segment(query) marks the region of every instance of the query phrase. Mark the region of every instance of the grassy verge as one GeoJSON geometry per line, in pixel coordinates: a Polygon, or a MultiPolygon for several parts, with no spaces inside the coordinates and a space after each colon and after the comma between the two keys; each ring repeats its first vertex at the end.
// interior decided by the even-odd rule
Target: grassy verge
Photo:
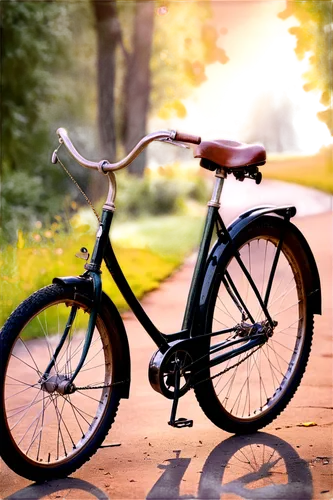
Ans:
{"type": "MultiPolygon", "coordinates": [[[[201,234],[202,216],[194,215],[169,215],[171,216],[148,217],[135,223],[116,223],[112,237],[116,254],[124,273],[137,297],[142,297],[144,293],[154,289],[179,266],[198,243],[201,234]]],[[[2,325],[13,309],[32,292],[52,282],[53,277],[58,276],[82,274],[84,262],[74,256],[83,245],[91,252],[95,236],[91,234],[89,226],[81,226],[71,233],[44,231],[40,229],[37,233],[26,235],[19,233],[17,245],[3,248],[0,253],[1,280],[0,285],[0,325],[2,325]]],[[[121,311],[127,306],[106,269],[103,269],[103,287],[121,311]]]]}
{"type": "Polygon", "coordinates": [[[296,183],[321,190],[333,194],[333,150],[328,148],[313,156],[296,157],[269,157],[266,165],[262,170],[264,177],[283,181],[296,183]]]}

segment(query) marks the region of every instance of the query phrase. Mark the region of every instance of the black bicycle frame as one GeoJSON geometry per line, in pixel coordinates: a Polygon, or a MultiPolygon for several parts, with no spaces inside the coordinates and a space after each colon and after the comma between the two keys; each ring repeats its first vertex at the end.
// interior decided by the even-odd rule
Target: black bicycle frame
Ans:
{"type": "MultiPolygon", "coordinates": [[[[247,270],[233,241],[219,214],[219,203],[210,202],[208,208],[204,229],[187,301],[181,330],[175,333],[167,334],[162,333],[151,320],[135,296],[121,269],[110,242],[109,233],[113,217],[113,210],[104,207],[90,263],[84,266],[92,280],[94,293],[93,303],[82,355],[77,367],[68,383],[72,384],[85,360],[91,341],[100,304],[101,292],[101,266],[103,258],[107,268],[124,298],[143,327],[163,354],[170,348],[170,343],[177,340],[190,340],[194,320],[206,271],[206,265],[214,228],[216,227],[218,236],[224,238],[231,243],[234,256],[249,282],[260,304],[268,322],[273,328],[274,324],[267,309],[268,300],[276,268],[283,242],[284,232],[282,232],[273,263],[264,300],[262,298],[250,274],[247,270]]],[[[228,272],[224,273],[222,280],[228,293],[242,314],[243,322],[247,317],[254,324],[254,319],[248,310],[228,272]]],[[[56,360],[58,354],[68,334],[77,309],[73,307],[59,345],[41,379],[46,380],[56,360]]],[[[257,335],[243,346],[234,350],[235,355],[245,351],[263,342],[260,335],[257,335]]],[[[228,333],[235,331],[234,327],[215,332],[205,333],[205,338],[228,333]]],[[[214,365],[234,356],[230,352],[214,358],[214,365]]],[[[223,343],[212,347],[215,352],[225,349],[223,343]]],[[[218,196],[222,189],[223,179],[219,188],[218,196]]]]}
{"type": "MultiPolygon", "coordinates": [[[[219,214],[218,207],[209,205],[202,238],[193,275],[183,320],[182,329],[178,332],[171,334],[165,334],[160,331],[151,320],[135,296],[122,271],[115,255],[109,238],[107,238],[104,250],[104,260],[108,269],[121,293],[140,323],[161,351],[166,353],[172,341],[190,338],[192,328],[195,315],[199,300],[206,269],[206,264],[214,229],[214,225],[222,229],[224,234],[232,243],[232,240],[219,214]]],[[[267,319],[271,326],[274,326],[273,321],[267,309],[268,298],[283,240],[283,234],[281,234],[281,239],[277,249],[275,258],[269,278],[265,300],[263,300],[250,274],[247,270],[236,248],[233,249],[234,256],[249,282],[267,319]]],[[[246,312],[247,317],[254,323],[254,319],[241,298],[229,274],[227,272],[223,278],[228,292],[232,298],[238,305],[239,309],[246,312]]],[[[233,330],[229,328],[218,332],[212,332],[205,335],[212,336],[219,334],[228,333],[233,330]]],[[[112,218],[112,211],[103,216],[109,218],[111,223],[112,218]]],[[[96,255],[100,255],[101,250],[99,246],[96,251],[96,255]]],[[[93,263],[86,267],[89,269],[93,263]]]]}
{"type": "MultiPolygon", "coordinates": [[[[169,342],[175,340],[188,338],[192,326],[193,318],[193,314],[197,305],[204,277],[206,263],[216,218],[219,217],[217,207],[209,207],[206,219],[205,227],[193,276],[181,331],[173,334],[164,334],[157,328],[148,316],[135,296],[122,271],[115,255],[109,237],[104,250],[104,260],[108,269],[121,293],[140,323],[144,328],[160,350],[165,353],[169,346],[169,342]]],[[[109,216],[112,218],[112,212],[109,216]]]]}

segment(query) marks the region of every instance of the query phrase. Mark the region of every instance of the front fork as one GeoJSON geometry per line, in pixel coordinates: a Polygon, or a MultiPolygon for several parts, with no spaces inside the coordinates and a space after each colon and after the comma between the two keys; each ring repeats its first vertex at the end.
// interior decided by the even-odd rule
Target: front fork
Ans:
{"type": "MultiPolygon", "coordinates": [[[[85,362],[95,329],[97,316],[101,302],[102,292],[101,266],[105,248],[107,242],[113,216],[113,211],[108,207],[104,206],[101,220],[97,230],[95,245],[90,263],[85,265],[87,272],[83,275],[87,279],[91,279],[93,283],[92,302],[92,306],[82,352],[80,360],[76,368],[69,378],[65,377],[61,374],[57,375],[55,382],[58,391],[64,394],[67,394],[75,391],[74,381],[85,362]]],[[[73,305],[71,309],[64,331],[51,359],[39,381],[44,384],[50,379],[50,373],[56,362],[58,356],[69,334],[77,313],[77,306],[73,305]]]]}
{"type": "MultiPolygon", "coordinates": [[[[75,391],[74,381],[85,361],[90,347],[96,323],[97,316],[101,302],[102,290],[101,273],[89,272],[89,276],[93,282],[93,306],[90,312],[89,320],[82,352],[80,359],[74,371],[69,378],[61,374],[57,374],[54,381],[51,385],[58,392],[62,394],[69,394],[75,391]]],[[[50,361],[45,371],[38,382],[45,385],[46,390],[48,391],[48,382],[50,379],[50,373],[56,362],[58,356],[70,332],[72,326],[75,320],[78,308],[74,304],[71,308],[65,329],[50,361]]]]}

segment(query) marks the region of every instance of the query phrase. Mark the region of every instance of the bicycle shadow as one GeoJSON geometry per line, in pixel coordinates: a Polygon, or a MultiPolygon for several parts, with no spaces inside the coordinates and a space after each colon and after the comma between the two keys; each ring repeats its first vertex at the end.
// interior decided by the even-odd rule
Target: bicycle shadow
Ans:
{"type": "Polygon", "coordinates": [[[313,493],[312,476],[307,462],[301,458],[290,444],[278,437],[265,433],[259,433],[249,436],[232,436],[215,447],[205,461],[196,495],[180,495],[180,487],[182,479],[191,462],[191,458],[181,458],[179,449],[176,453],[176,458],[167,459],[168,464],[161,464],[157,467],[164,470],[163,474],[155,484],[146,497],[146,500],[179,500],[190,499],[211,500],[220,499],[223,494],[236,495],[240,498],[254,500],[259,499],[270,500],[311,500],[313,493]]]}
{"type": "Polygon", "coordinates": [[[109,500],[109,496],[105,494],[102,490],[87,481],[70,477],[70,478],[55,480],[40,484],[34,483],[6,497],[4,500],[36,500],[41,499],[47,496],[48,497],[58,492],[62,492],[62,498],[65,497],[64,490],[76,490],[89,493],[93,497],[99,500],[109,500]]]}

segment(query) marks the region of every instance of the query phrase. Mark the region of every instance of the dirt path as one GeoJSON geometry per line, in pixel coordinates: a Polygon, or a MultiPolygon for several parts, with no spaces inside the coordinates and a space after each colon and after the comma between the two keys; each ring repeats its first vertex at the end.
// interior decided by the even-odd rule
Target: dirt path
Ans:
{"type": "MultiPolygon", "coordinates": [[[[58,498],[75,499],[97,498],[102,499],[156,498],[163,499],[197,498],[206,499],[228,498],[273,499],[331,499],[333,494],[332,485],[332,245],[332,213],[325,213],[295,220],[309,241],[318,263],[323,289],[323,316],[316,317],[314,345],[307,371],[295,397],[281,416],[261,432],[249,437],[234,437],[218,429],[204,416],[191,392],[180,401],[179,415],[194,419],[194,427],[190,429],[173,429],[167,425],[170,412],[170,402],[152,390],[147,379],[147,367],[155,346],[130,313],[124,317],[130,343],[133,375],[130,399],[122,401],[119,413],[112,431],[105,444],[120,443],[121,446],[101,449],[93,458],[70,478],[37,486],[17,476],[1,463],[0,497],[14,499],[58,498]],[[316,422],[315,427],[299,427],[300,422],[316,422]]],[[[145,297],[143,304],[148,313],[164,331],[171,332],[179,329],[194,262],[190,258],[181,270],[164,283],[159,290],[145,297]]]]}

